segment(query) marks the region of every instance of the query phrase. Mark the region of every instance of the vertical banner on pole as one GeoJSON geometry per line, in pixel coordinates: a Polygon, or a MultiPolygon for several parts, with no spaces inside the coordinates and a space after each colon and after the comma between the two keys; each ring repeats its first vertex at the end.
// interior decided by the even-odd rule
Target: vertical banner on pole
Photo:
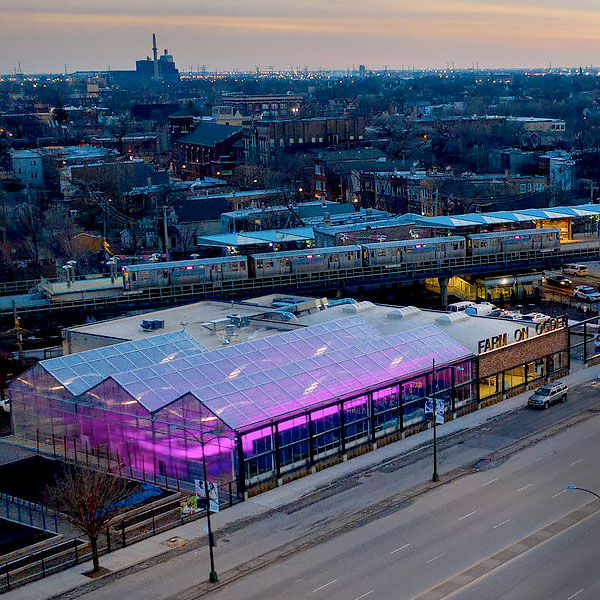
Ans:
{"type": "Polygon", "coordinates": [[[218,487],[214,482],[195,479],[194,481],[195,487],[195,492],[197,499],[199,505],[203,504],[205,507],[207,492],[206,494],[205,482],[208,488],[209,506],[210,511],[215,513],[219,512],[219,504],[218,487]]]}

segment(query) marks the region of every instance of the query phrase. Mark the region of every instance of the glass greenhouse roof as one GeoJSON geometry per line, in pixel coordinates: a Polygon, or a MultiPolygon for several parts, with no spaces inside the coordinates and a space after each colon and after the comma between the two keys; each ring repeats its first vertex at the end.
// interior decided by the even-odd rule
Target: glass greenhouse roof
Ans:
{"type": "MultiPolygon", "coordinates": [[[[350,395],[366,388],[375,386],[430,369],[434,359],[439,366],[468,357],[473,354],[435,326],[431,325],[410,331],[367,341],[301,360],[282,366],[244,376],[232,374],[227,380],[193,390],[193,395],[230,427],[236,430],[245,429],[260,423],[323,404],[337,397],[350,395]]],[[[270,352],[278,353],[280,349],[273,347],[270,352]]]]}
{"type": "Polygon", "coordinates": [[[134,341],[121,343],[43,361],[38,363],[73,395],[81,394],[110,376],[152,365],[163,365],[182,357],[205,352],[206,348],[185,331],[179,331],[154,336],[134,341]]]}
{"type": "Polygon", "coordinates": [[[230,389],[231,381],[253,376],[259,382],[270,369],[292,369],[303,360],[329,355],[333,352],[350,349],[366,341],[374,341],[384,338],[382,334],[356,315],[334,321],[295,330],[190,356],[159,364],[148,365],[143,368],[113,375],[114,380],[151,412],[158,410],[189,391],[203,389],[230,389]]]}

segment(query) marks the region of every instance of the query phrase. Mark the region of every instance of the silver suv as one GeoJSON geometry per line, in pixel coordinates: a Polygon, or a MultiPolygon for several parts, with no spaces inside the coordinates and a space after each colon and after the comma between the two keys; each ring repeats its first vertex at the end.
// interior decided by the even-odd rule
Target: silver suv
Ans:
{"type": "Polygon", "coordinates": [[[565,402],[567,398],[568,386],[563,383],[553,383],[551,384],[547,384],[537,389],[533,395],[528,399],[528,406],[534,408],[541,408],[548,409],[551,404],[560,403],[565,402]]]}

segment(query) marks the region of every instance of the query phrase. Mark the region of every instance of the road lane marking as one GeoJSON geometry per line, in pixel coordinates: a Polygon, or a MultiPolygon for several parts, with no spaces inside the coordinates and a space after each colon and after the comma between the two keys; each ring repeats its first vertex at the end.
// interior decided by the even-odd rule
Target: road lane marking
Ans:
{"type": "Polygon", "coordinates": [[[578,463],[583,461],[583,459],[579,459],[575,461],[569,464],[571,465],[568,466],[574,466],[572,465],[578,464],[578,463]]]}
{"type": "Polygon", "coordinates": [[[518,489],[517,491],[522,491],[532,486],[533,484],[529,483],[531,484],[528,484],[518,489]]]}
{"type": "Polygon", "coordinates": [[[499,480],[499,478],[496,478],[483,484],[482,487],[484,487],[493,483],[499,480]]]}
{"type": "Polygon", "coordinates": [[[491,556],[486,556],[479,562],[470,566],[465,570],[448,579],[419,595],[413,600],[428,600],[432,598],[447,598],[469,585],[479,581],[501,568],[509,562],[518,558],[535,548],[539,547],[557,536],[592,517],[600,514],[600,509],[595,507],[595,501],[587,504],[585,510],[578,508],[557,520],[516,541],[507,547],[501,549],[491,556]]]}
{"type": "Polygon", "coordinates": [[[389,553],[392,554],[393,554],[406,548],[411,545],[408,543],[396,549],[389,553]]]}
{"type": "Polygon", "coordinates": [[[552,496],[552,500],[553,499],[567,492],[566,488],[565,490],[562,491],[552,496]]]}
{"type": "Polygon", "coordinates": [[[458,521],[464,520],[465,519],[475,514],[476,514],[477,511],[475,510],[459,518],[458,517],[458,521]]]}
{"type": "Polygon", "coordinates": [[[336,583],[337,581],[337,579],[329,582],[313,590],[312,593],[315,593],[327,587],[332,584],[336,583]]]}
{"type": "Polygon", "coordinates": [[[511,521],[511,519],[510,518],[494,526],[493,529],[495,529],[511,521]]]}
{"type": "Polygon", "coordinates": [[[426,560],[426,564],[428,564],[444,556],[443,552],[442,554],[438,555],[427,561],[426,560]]]}
{"type": "Polygon", "coordinates": [[[355,598],[354,600],[360,600],[373,593],[374,591],[375,590],[370,590],[370,591],[355,598]]]}
{"type": "Polygon", "coordinates": [[[569,596],[567,600],[572,600],[570,599],[574,598],[582,592],[585,590],[583,588],[574,594],[570,596],[569,596]]]}

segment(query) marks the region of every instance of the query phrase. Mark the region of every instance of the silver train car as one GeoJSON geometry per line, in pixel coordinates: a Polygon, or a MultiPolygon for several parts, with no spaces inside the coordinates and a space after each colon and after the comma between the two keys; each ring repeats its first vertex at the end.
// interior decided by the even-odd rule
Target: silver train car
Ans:
{"type": "Polygon", "coordinates": [[[136,265],[123,267],[123,288],[127,291],[156,287],[165,287],[210,282],[261,278],[298,273],[315,273],[373,266],[382,266],[400,264],[416,264],[448,259],[504,253],[537,251],[552,252],[560,247],[560,231],[555,228],[545,228],[444,237],[395,241],[367,244],[254,254],[247,257],[239,256],[136,265]]]}
{"type": "Polygon", "coordinates": [[[255,254],[249,257],[249,269],[251,277],[259,278],[296,273],[312,273],[343,269],[359,268],[362,266],[361,247],[349,245],[348,246],[324,248],[255,254]]]}
{"type": "Polygon", "coordinates": [[[544,228],[477,234],[468,235],[468,255],[477,256],[490,254],[519,252],[525,252],[537,250],[543,250],[550,251],[558,248],[560,244],[560,231],[556,228],[544,228]]]}
{"type": "Polygon", "coordinates": [[[122,267],[123,289],[129,291],[147,288],[163,287],[220,281],[227,281],[248,278],[248,262],[246,257],[237,256],[233,257],[226,257],[166,262],[162,263],[141,264],[122,267]]]}
{"type": "Polygon", "coordinates": [[[466,245],[464,237],[456,236],[430,238],[363,244],[363,266],[406,264],[414,264],[450,258],[462,258],[466,256],[466,245]]]}

